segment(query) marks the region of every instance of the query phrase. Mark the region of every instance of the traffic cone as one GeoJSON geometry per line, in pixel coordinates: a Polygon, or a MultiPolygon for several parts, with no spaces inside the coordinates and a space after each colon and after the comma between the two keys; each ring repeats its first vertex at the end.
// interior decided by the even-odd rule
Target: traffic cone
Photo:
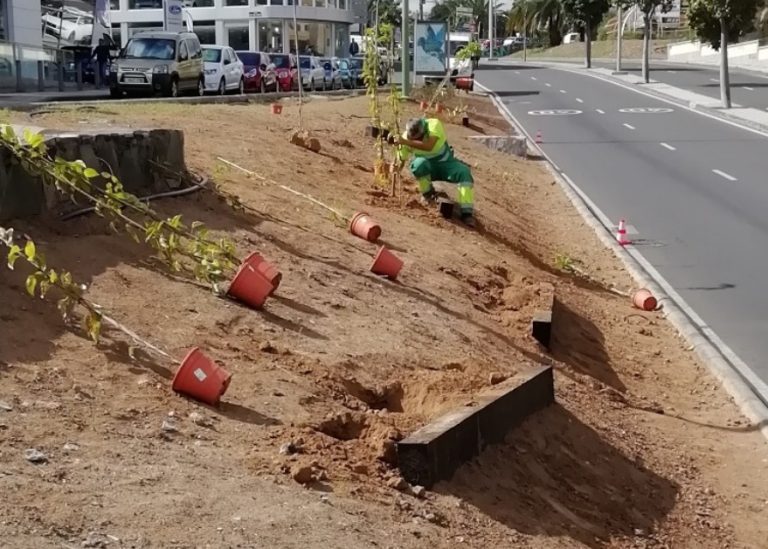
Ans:
{"type": "Polygon", "coordinates": [[[626,234],[626,224],[624,219],[621,219],[618,227],[616,239],[621,246],[631,244],[631,241],[627,239],[626,234]]]}
{"type": "Polygon", "coordinates": [[[539,130],[538,130],[535,137],[535,143],[537,144],[541,144],[543,143],[541,131],[539,130]]]}

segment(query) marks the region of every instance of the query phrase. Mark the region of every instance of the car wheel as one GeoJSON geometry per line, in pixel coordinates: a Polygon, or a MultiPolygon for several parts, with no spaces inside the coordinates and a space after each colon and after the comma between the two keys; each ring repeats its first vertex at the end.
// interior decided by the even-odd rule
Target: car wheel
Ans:
{"type": "Polygon", "coordinates": [[[220,82],[218,90],[218,94],[222,96],[226,94],[226,83],[224,78],[222,78],[220,82]]]}
{"type": "Polygon", "coordinates": [[[111,98],[116,99],[122,98],[122,94],[119,88],[110,88],[110,94],[111,98]]]}
{"type": "Polygon", "coordinates": [[[238,92],[240,96],[245,94],[245,83],[243,78],[241,78],[239,82],[238,92]]]}
{"type": "Polygon", "coordinates": [[[262,94],[266,93],[266,87],[263,77],[260,81],[260,93],[262,94]]]}
{"type": "Polygon", "coordinates": [[[169,96],[174,98],[178,98],[180,94],[179,93],[179,85],[178,80],[175,76],[171,82],[170,88],[169,91],[169,96]]]}
{"type": "Polygon", "coordinates": [[[197,92],[197,96],[201,97],[204,96],[205,90],[204,79],[201,77],[198,81],[197,92]]]}
{"type": "Polygon", "coordinates": [[[327,88],[327,84],[325,79],[324,77],[322,87],[322,91],[326,91],[327,88]]]}

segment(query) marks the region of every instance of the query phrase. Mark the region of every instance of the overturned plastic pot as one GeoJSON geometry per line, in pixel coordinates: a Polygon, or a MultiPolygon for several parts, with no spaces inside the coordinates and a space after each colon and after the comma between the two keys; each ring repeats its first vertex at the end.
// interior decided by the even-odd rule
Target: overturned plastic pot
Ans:
{"type": "Polygon", "coordinates": [[[380,238],[382,230],[379,224],[366,212],[358,212],[351,219],[349,227],[351,233],[358,237],[371,242],[375,242],[380,238]]]}
{"type": "Polygon", "coordinates": [[[420,110],[425,111],[428,109],[428,103],[425,101],[420,101],[419,106],[420,110]]]}
{"type": "Polygon", "coordinates": [[[268,298],[274,291],[275,287],[263,272],[267,267],[261,267],[256,258],[249,256],[248,260],[244,261],[233,278],[228,291],[228,295],[253,308],[258,309],[262,307],[268,298]],[[256,267],[251,263],[256,262],[256,267]]]}
{"type": "Polygon", "coordinates": [[[278,288],[282,279],[282,274],[275,265],[268,261],[257,252],[253,252],[244,260],[243,264],[247,264],[254,268],[266,278],[273,287],[271,294],[278,288]]]}
{"type": "Polygon", "coordinates": [[[195,346],[185,357],[175,375],[172,382],[172,387],[174,391],[209,405],[216,406],[228,388],[232,377],[230,373],[203,354],[199,348],[195,346]]]}
{"type": "Polygon", "coordinates": [[[633,305],[637,308],[646,311],[652,311],[656,309],[658,304],[656,299],[648,289],[643,288],[635,292],[632,297],[633,305]]]}
{"type": "Polygon", "coordinates": [[[283,108],[282,104],[276,103],[275,103],[271,105],[271,108],[272,114],[281,114],[283,108]]]}
{"type": "Polygon", "coordinates": [[[396,279],[403,265],[403,261],[397,257],[384,246],[381,246],[376,255],[370,269],[374,274],[387,277],[392,280],[396,279]]]}

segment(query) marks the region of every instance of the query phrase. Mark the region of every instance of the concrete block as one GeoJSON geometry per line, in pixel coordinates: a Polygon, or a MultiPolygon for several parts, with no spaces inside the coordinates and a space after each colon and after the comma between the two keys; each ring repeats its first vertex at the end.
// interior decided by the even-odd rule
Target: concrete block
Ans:
{"type": "Polygon", "coordinates": [[[507,380],[479,398],[476,406],[462,408],[447,414],[418,430],[397,444],[398,464],[402,475],[409,483],[430,487],[440,480],[449,480],[461,465],[479,455],[487,445],[502,442],[509,431],[518,425],[528,416],[554,402],[553,372],[551,367],[538,366],[507,380]]]}
{"type": "Polygon", "coordinates": [[[469,136],[470,139],[480,142],[490,149],[525,158],[528,152],[527,141],[525,137],[509,135],[495,136],[490,136],[483,135],[479,136],[469,136]]]}
{"type": "Polygon", "coordinates": [[[549,350],[550,346],[553,326],[557,304],[554,288],[543,295],[542,308],[536,311],[533,316],[531,326],[531,331],[532,335],[540,344],[549,350]]]}

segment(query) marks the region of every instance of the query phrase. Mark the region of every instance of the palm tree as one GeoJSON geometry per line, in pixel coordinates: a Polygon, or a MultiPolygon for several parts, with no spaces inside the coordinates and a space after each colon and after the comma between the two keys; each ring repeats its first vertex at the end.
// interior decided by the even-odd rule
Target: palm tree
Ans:
{"type": "Polygon", "coordinates": [[[517,0],[508,12],[507,27],[509,32],[519,31],[525,29],[527,35],[536,30],[545,30],[548,34],[549,47],[553,47],[562,44],[563,28],[565,16],[560,0],[517,0]]]}

